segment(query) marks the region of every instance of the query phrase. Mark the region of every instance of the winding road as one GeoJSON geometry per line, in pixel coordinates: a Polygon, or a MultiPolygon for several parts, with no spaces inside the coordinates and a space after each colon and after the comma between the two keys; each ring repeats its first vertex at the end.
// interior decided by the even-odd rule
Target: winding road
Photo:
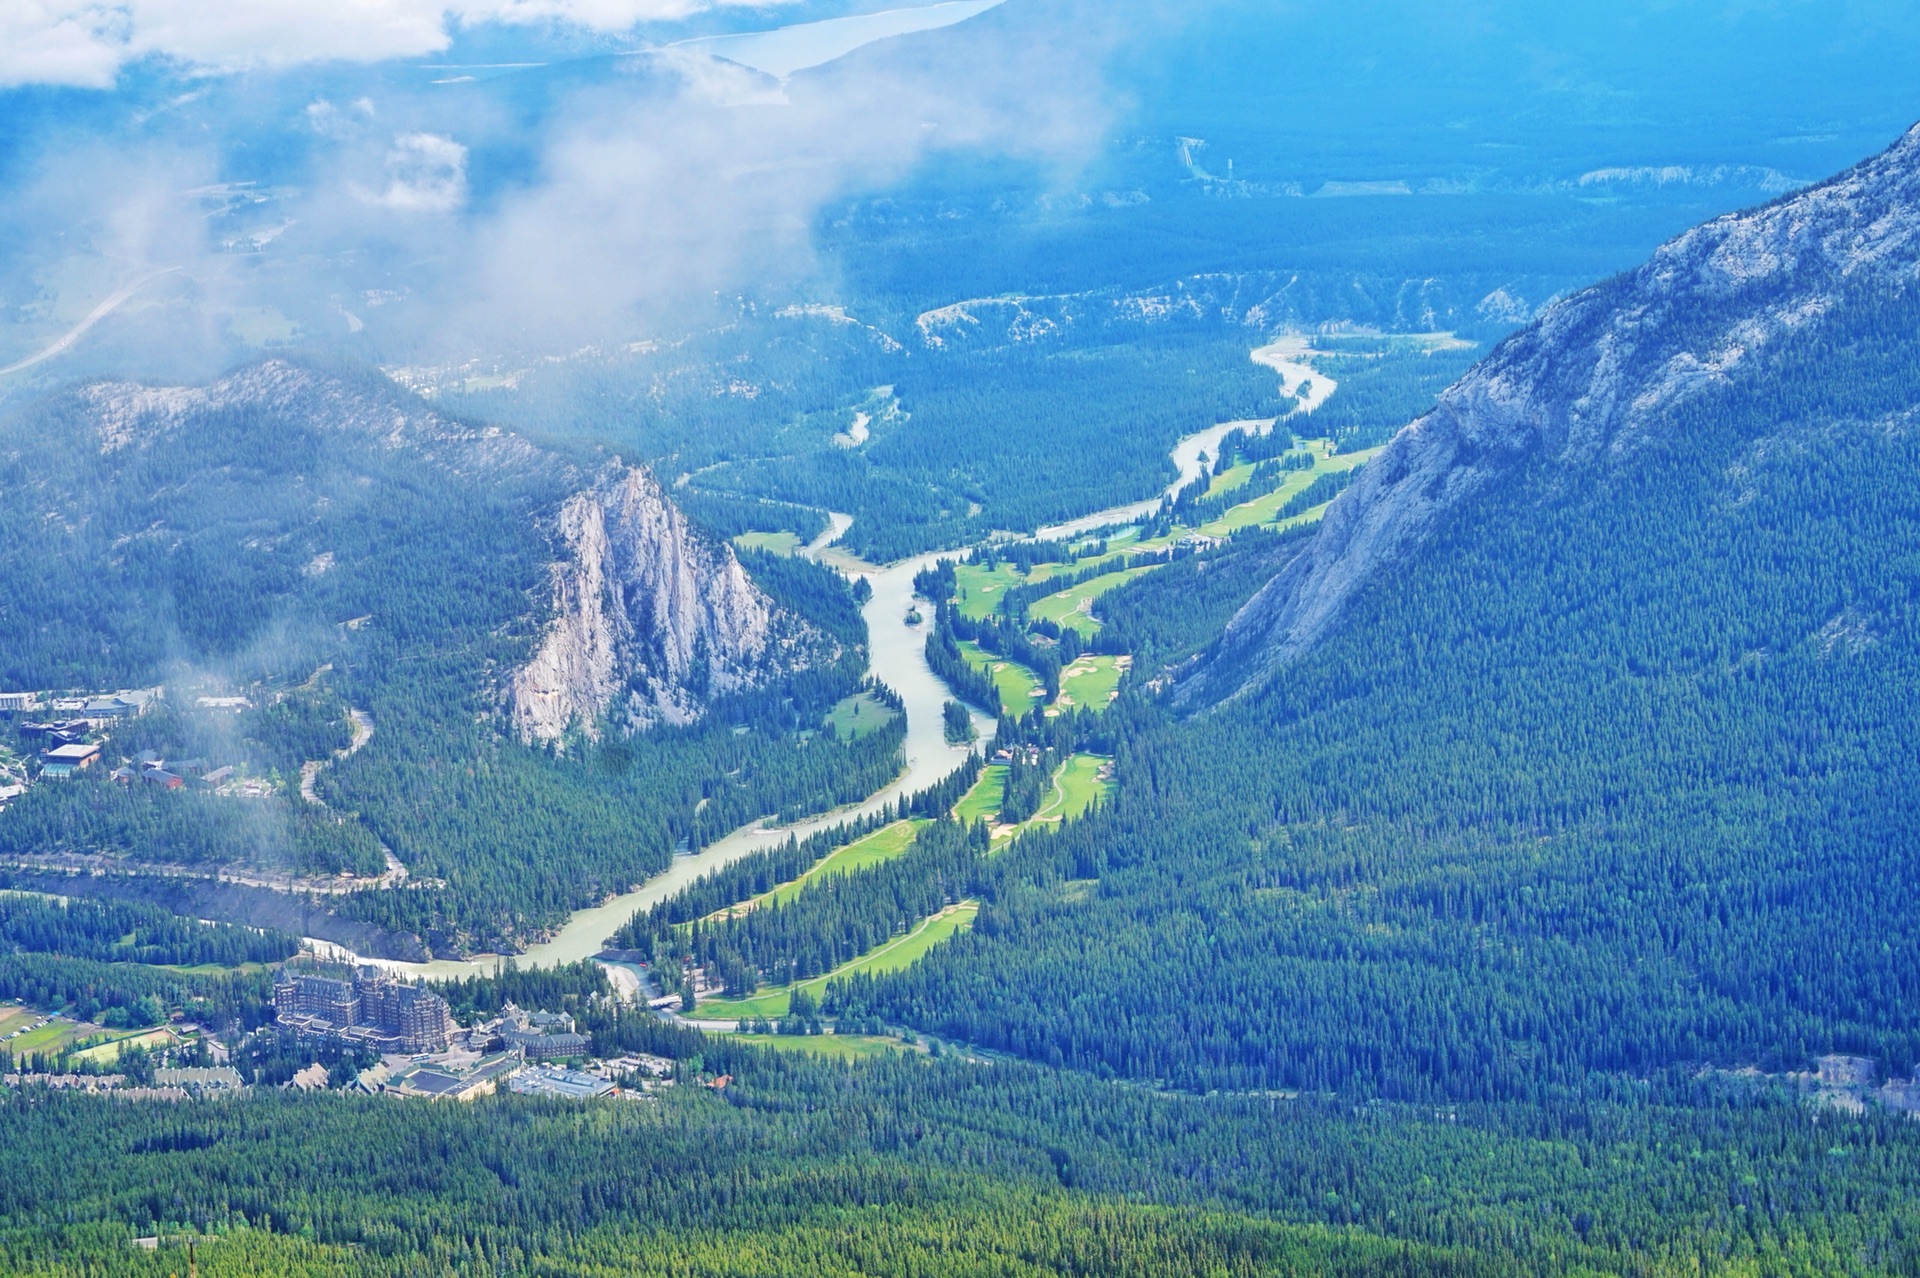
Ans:
{"type": "Polygon", "coordinates": [[[54,357],[69,349],[95,325],[123,304],[149,283],[184,268],[173,266],[150,273],[123,286],[100,303],[71,330],[33,355],[0,369],[0,377],[31,367],[54,357]]]}

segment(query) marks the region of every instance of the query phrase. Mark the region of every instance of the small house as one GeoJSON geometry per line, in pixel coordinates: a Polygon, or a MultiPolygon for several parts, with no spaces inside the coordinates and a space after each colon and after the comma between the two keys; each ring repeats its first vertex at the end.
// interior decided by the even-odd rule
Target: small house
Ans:
{"type": "Polygon", "coordinates": [[[177,789],[184,785],[183,779],[178,775],[163,769],[153,769],[145,771],[142,775],[142,779],[148,783],[169,790],[177,789]]]}

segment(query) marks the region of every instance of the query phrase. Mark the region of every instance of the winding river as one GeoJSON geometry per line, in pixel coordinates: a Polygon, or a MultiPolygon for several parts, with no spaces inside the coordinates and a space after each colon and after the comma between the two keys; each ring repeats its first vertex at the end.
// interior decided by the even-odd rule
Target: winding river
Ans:
{"type": "MultiPolygon", "coordinates": [[[[860,803],[777,827],[761,821],[740,828],[695,853],[676,856],[668,868],[634,890],[573,914],[552,940],[532,946],[515,960],[521,968],[554,966],[588,959],[606,948],[609,938],[637,912],[666,899],[702,877],[744,856],[864,816],[941,780],[964,761],[969,747],[947,744],[941,712],[950,694],[926,664],[925,643],[932,626],[930,615],[910,626],[905,619],[913,609],[913,577],[933,563],[962,552],[934,552],[879,568],[834,545],[851,525],[851,517],[834,512],[828,529],[802,553],[870,583],[873,593],[862,612],[868,624],[871,673],[901,695],[906,711],[905,769],[895,780],[860,803]]],[[[429,978],[450,978],[490,974],[503,960],[491,955],[468,960],[438,960],[422,963],[357,958],[398,973],[429,978]]],[[[993,721],[975,714],[976,727],[983,741],[993,730],[993,721]]],[[[316,948],[343,958],[355,956],[330,943],[314,942],[316,948]]]]}
{"type": "Polygon", "coordinates": [[[1099,511],[1059,524],[1042,527],[1033,535],[1039,540],[1060,540],[1149,518],[1182,489],[1206,474],[1211,460],[1217,456],[1220,442],[1229,434],[1240,429],[1252,434],[1264,434],[1279,421],[1311,413],[1332,395],[1338,383],[1304,362],[1312,355],[1311,338],[1289,334],[1251,352],[1251,360],[1278,373],[1285,393],[1298,397],[1295,407],[1282,417],[1220,423],[1181,438],[1169,454],[1179,476],[1159,496],[1099,511]]]}
{"type": "MultiPolygon", "coordinates": [[[[514,960],[522,967],[556,966],[594,957],[635,913],[667,899],[704,876],[744,856],[872,813],[945,777],[965,759],[969,747],[946,743],[942,711],[951,694],[926,664],[925,643],[932,626],[930,615],[911,625],[914,577],[928,566],[965,551],[933,552],[882,567],[867,563],[837,544],[852,524],[852,516],[833,511],[827,528],[800,553],[870,583],[873,594],[862,610],[869,629],[870,672],[900,694],[906,711],[905,769],[897,778],[862,802],[785,825],[757,821],[736,830],[698,852],[677,856],[666,869],[636,889],[575,913],[551,940],[532,946],[514,960]]],[[[1038,538],[1055,539],[1138,520],[1155,512],[1162,502],[1206,472],[1207,463],[1226,434],[1243,428],[1261,434],[1275,423],[1271,420],[1219,423],[1179,439],[1170,456],[1180,476],[1162,495],[1038,530],[1038,538]]],[[[1302,362],[1310,353],[1308,338],[1284,338],[1252,352],[1252,359],[1278,373],[1289,394],[1310,378],[1312,383],[1291,416],[1313,411],[1334,391],[1334,382],[1302,362]]],[[[309,941],[318,951],[429,979],[491,974],[504,959],[496,956],[419,963],[363,959],[329,942],[309,941]]],[[[974,712],[975,727],[982,741],[993,731],[993,720],[974,712]]]]}

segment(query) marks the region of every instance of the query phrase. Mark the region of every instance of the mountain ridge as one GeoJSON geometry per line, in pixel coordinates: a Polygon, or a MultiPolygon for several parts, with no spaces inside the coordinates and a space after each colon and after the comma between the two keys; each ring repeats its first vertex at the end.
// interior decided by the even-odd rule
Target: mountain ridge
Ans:
{"type": "Polygon", "coordinates": [[[1760,207],[1710,220],[1663,244],[1643,266],[1557,302],[1445,391],[1432,411],[1403,428],[1329,509],[1318,531],[1291,562],[1244,605],[1210,653],[1195,659],[1174,689],[1175,704],[1189,709],[1254,692],[1337,627],[1353,599],[1492,485],[1533,459],[1573,469],[1619,466],[1670,425],[1675,411],[1711,388],[1725,386],[1812,328],[1850,296],[1909,285],[1920,273],[1920,125],[1889,148],[1833,178],[1760,207]]]}

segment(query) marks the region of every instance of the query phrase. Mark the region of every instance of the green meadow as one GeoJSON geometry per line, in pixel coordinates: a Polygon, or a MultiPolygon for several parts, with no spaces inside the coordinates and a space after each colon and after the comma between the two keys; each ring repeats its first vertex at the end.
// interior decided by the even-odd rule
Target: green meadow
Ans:
{"type": "Polygon", "coordinates": [[[1101,776],[1101,769],[1113,762],[1109,757],[1078,752],[1069,758],[1055,777],[1053,794],[1023,827],[1075,818],[1085,813],[1097,801],[1107,796],[1112,790],[1112,780],[1101,776]]]}
{"type": "Polygon", "coordinates": [[[1025,666],[987,652],[972,640],[959,641],[960,651],[970,665],[989,674],[999,694],[1004,712],[1016,716],[1026,714],[1044,690],[1039,677],[1025,666]]]}
{"type": "Polygon", "coordinates": [[[865,691],[839,701],[827,716],[826,725],[841,740],[855,740],[886,727],[898,713],[865,691]]]}
{"type": "MultiPolygon", "coordinates": [[[[1324,474],[1350,470],[1361,465],[1378,452],[1378,448],[1328,456],[1321,447],[1314,450],[1316,461],[1313,469],[1291,472],[1277,488],[1268,493],[1230,508],[1219,517],[1201,526],[1198,531],[1211,536],[1223,537],[1245,528],[1273,524],[1280,508],[1324,474]]],[[[1286,527],[1315,520],[1324,512],[1324,504],[1283,522],[1286,527]]]]}
{"type": "Polygon", "coordinates": [[[741,550],[760,550],[786,556],[796,554],[804,544],[798,535],[790,531],[772,532],[750,532],[738,534],[732,538],[732,543],[741,550]]]}
{"type": "Polygon", "coordinates": [[[1030,618],[1047,620],[1064,628],[1072,628],[1085,635],[1096,633],[1102,624],[1090,614],[1093,602],[1101,595],[1157,568],[1158,563],[1109,572],[1035,601],[1027,610],[1030,618]]]}
{"type": "Polygon", "coordinates": [[[827,1034],[815,1035],[795,1035],[765,1034],[746,1035],[732,1034],[734,1041],[746,1042],[776,1050],[807,1053],[831,1059],[852,1061],[876,1058],[912,1050],[898,1039],[880,1036],[827,1034]]]}
{"type": "Polygon", "coordinates": [[[907,968],[940,942],[971,925],[979,909],[975,902],[962,902],[924,920],[912,930],[823,975],[796,984],[774,988],[745,999],[716,999],[699,1003],[695,1015],[701,1019],[779,1018],[788,1014],[794,989],[804,989],[818,1000],[830,981],[859,971],[878,975],[907,968]]]}
{"type": "Polygon", "coordinates": [[[1078,707],[1099,711],[1105,709],[1114,698],[1124,675],[1131,664],[1130,657],[1101,654],[1085,654],[1062,669],[1060,681],[1060,694],[1053,707],[1063,711],[1078,707]]]}
{"type": "Polygon", "coordinates": [[[954,816],[963,823],[970,824],[979,820],[990,820],[997,818],[1004,796],[1007,768],[1006,764],[992,764],[984,768],[980,777],[955,806],[954,816]]]}

